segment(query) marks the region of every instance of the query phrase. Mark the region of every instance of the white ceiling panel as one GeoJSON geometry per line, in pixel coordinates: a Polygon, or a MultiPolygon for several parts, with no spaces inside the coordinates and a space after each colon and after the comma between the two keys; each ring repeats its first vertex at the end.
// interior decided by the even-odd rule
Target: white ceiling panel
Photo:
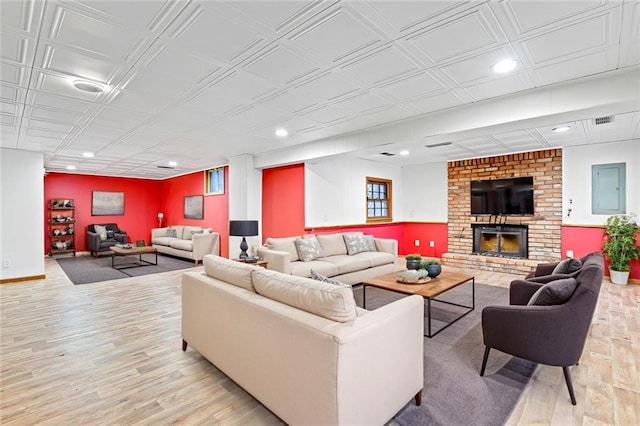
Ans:
{"type": "Polygon", "coordinates": [[[318,103],[315,100],[293,94],[289,94],[288,92],[284,92],[271,97],[259,104],[267,108],[272,108],[282,112],[282,113],[291,115],[298,112],[312,107],[318,103]]]}
{"type": "Polygon", "coordinates": [[[300,96],[304,96],[314,99],[327,101],[351,94],[359,90],[362,86],[351,82],[341,77],[334,73],[327,73],[306,81],[298,85],[293,93],[300,96]]]}
{"type": "Polygon", "coordinates": [[[22,86],[24,79],[24,68],[19,66],[2,62],[0,65],[0,80],[4,83],[9,83],[18,86],[22,86]]]}
{"type": "Polygon", "coordinates": [[[64,123],[73,123],[81,117],[81,113],[66,110],[51,108],[53,107],[44,107],[30,106],[28,110],[28,117],[41,120],[64,123]]]}
{"type": "Polygon", "coordinates": [[[30,92],[31,98],[31,104],[36,107],[49,107],[48,109],[52,111],[58,111],[65,114],[69,114],[70,112],[83,113],[87,112],[92,105],[92,103],[46,93],[34,91],[30,92]],[[65,111],[60,111],[61,110],[67,110],[65,111]]]}
{"type": "Polygon", "coordinates": [[[18,63],[24,63],[25,50],[27,47],[27,39],[11,33],[3,31],[0,36],[0,58],[6,60],[18,63]]]}
{"type": "Polygon", "coordinates": [[[255,20],[264,24],[274,32],[278,31],[284,26],[313,5],[314,1],[276,1],[272,2],[258,1],[232,1],[229,6],[238,10],[255,20]]]}
{"type": "Polygon", "coordinates": [[[261,76],[269,76],[270,79],[281,84],[287,84],[292,83],[301,78],[306,76],[319,69],[317,65],[284,48],[274,47],[258,57],[248,64],[245,68],[261,76]]]}
{"type": "Polygon", "coordinates": [[[386,85],[382,86],[382,90],[401,100],[408,100],[414,98],[423,96],[437,91],[444,90],[445,86],[427,72],[422,72],[418,74],[413,75],[386,85]]]}
{"type": "Polygon", "coordinates": [[[162,2],[142,1],[128,1],[125,8],[117,1],[91,0],[80,0],[78,1],[86,7],[98,10],[115,18],[129,24],[135,28],[143,28],[152,29],[152,24],[158,21],[163,15],[161,14],[163,7],[166,3],[162,2]]]}
{"type": "Polygon", "coordinates": [[[109,105],[115,107],[137,111],[145,111],[149,113],[154,113],[166,107],[170,102],[170,98],[167,97],[163,98],[159,96],[122,90],[117,92],[110,98],[109,105]]]}
{"type": "Polygon", "coordinates": [[[222,69],[221,65],[214,62],[210,59],[206,60],[190,52],[186,51],[181,46],[163,44],[154,46],[154,51],[151,58],[145,62],[145,66],[156,73],[161,74],[165,74],[172,78],[194,82],[199,82],[207,76],[214,74],[222,69]]]}
{"type": "Polygon", "coordinates": [[[30,84],[40,91],[47,92],[52,94],[66,97],[75,98],[86,101],[95,102],[100,96],[99,94],[80,91],[74,88],[72,84],[73,79],[59,76],[41,73],[36,73],[34,78],[30,84]]]}
{"type": "Polygon", "coordinates": [[[418,70],[418,65],[412,61],[396,47],[391,46],[389,47],[372,53],[345,66],[344,70],[350,74],[353,78],[363,81],[370,85],[376,85],[381,83],[388,82],[393,79],[398,79],[407,74],[414,72],[418,70]]]}
{"type": "Polygon", "coordinates": [[[362,93],[336,103],[337,106],[344,110],[357,115],[370,111],[391,106],[390,102],[380,97],[370,93],[362,93]]]}
{"type": "Polygon", "coordinates": [[[8,102],[17,102],[24,103],[26,95],[26,90],[16,87],[2,84],[0,87],[0,98],[8,102]]]}
{"type": "Polygon", "coordinates": [[[394,26],[397,31],[403,31],[417,24],[439,15],[460,5],[466,3],[461,1],[430,1],[426,2],[408,1],[391,1],[383,2],[371,2],[372,7],[378,10],[380,14],[394,26]]]}
{"type": "Polygon", "coordinates": [[[549,24],[553,24],[567,18],[571,18],[583,12],[591,10],[603,5],[605,1],[577,1],[573,0],[567,1],[561,1],[556,0],[545,2],[542,6],[540,2],[526,1],[496,2],[491,4],[495,8],[502,8],[510,17],[518,35],[521,35],[527,32],[544,26],[549,24]]]}
{"type": "Polygon", "coordinates": [[[463,102],[457,97],[450,93],[445,93],[425,98],[405,104],[411,107],[422,112],[422,113],[445,109],[456,106],[461,105],[463,102]]]}
{"type": "Polygon", "coordinates": [[[322,124],[328,124],[348,117],[348,114],[344,111],[331,106],[323,106],[305,114],[304,117],[308,119],[316,122],[322,124]]]}
{"type": "Polygon", "coordinates": [[[595,74],[608,70],[607,61],[607,52],[600,52],[589,55],[578,58],[557,63],[552,65],[536,68],[530,72],[536,76],[537,80],[543,85],[551,84],[556,82],[569,80],[580,77],[595,74]]]}
{"type": "Polygon", "coordinates": [[[190,85],[189,83],[181,80],[168,78],[165,76],[146,70],[138,70],[133,73],[125,87],[129,90],[139,92],[161,98],[168,101],[185,92],[190,85]]]}
{"type": "Polygon", "coordinates": [[[49,51],[42,68],[84,78],[92,81],[106,83],[121,67],[115,64],[65,49],[52,46],[48,46],[49,51]]]}
{"type": "Polygon", "coordinates": [[[465,87],[465,90],[476,100],[482,100],[517,92],[520,91],[533,88],[534,86],[526,73],[517,73],[519,74],[511,75],[485,82],[465,87]]]}
{"type": "Polygon", "coordinates": [[[277,86],[262,78],[245,71],[240,70],[229,75],[210,89],[209,92],[214,93],[218,96],[222,96],[231,97],[244,100],[246,102],[253,101],[261,97],[274,92],[277,88],[277,86]]]}
{"type": "Polygon", "coordinates": [[[463,84],[482,79],[501,77],[492,71],[492,67],[501,60],[508,58],[513,59],[518,59],[515,53],[509,46],[505,46],[495,50],[454,62],[439,69],[452,79],[457,84],[463,84]]]}

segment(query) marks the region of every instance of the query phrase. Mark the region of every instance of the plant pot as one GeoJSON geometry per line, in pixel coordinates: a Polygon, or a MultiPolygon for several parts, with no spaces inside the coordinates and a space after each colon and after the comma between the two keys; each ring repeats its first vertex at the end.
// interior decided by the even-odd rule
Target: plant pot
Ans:
{"type": "Polygon", "coordinates": [[[429,277],[434,278],[438,276],[441,273],[442,269],[440,264],[433,264],[431,265],[427,265],[427,270],[429,277]]]}
{"type": "Polygon", "coordinates": [[[418,270],[420,266],[421,260],[417,259],[419,260],[406,260],[406,269],[411,270],[418,270]]]}
{"type": "Polygon", "coordinates": [[[610,279],[612,283],[622,285],[627,285],[630,272],[615,271],[610,268],[610,279]]]}

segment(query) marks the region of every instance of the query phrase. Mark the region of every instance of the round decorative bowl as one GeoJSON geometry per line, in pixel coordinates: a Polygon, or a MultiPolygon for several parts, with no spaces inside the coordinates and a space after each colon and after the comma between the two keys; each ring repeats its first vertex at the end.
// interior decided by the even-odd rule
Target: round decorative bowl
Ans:
{"type": "Polygon", "coordinates": [[[401,283],[408,284],[423,284],[429,282],[431,278],[428,275],[427,271],[423,270],[406,270],[396,275],[396,281],[401,283]]]}

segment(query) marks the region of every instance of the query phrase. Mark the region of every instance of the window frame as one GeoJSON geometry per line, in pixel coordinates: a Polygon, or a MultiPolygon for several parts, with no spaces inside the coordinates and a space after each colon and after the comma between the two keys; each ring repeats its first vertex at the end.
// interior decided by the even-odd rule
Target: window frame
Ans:
{"type": "Polygon", "coordinates": [[[366,223],[375,223],[392,222],[393,218],[393,212],[392,208],[393,204],[392,185],[392,180],[383,178],[373,177],[367,176],[365,183],[365,201],[366,223]],[[369,203],[372,201],[379,201],[382,200],[386,202],[387,216],[369,216],[369,203]],[[369,198],[369,184],[381,184],[386,186],[386,198],[369,198]]]}
{"type": "Polygon", "coordinates": [[[221,195],[225,193],[225,175],[224,166],[210,169],[204,171],[204,195],[221,195]],[[218,175],[218,181],[219,185],[216,191],[211,191],[211,182],[213,173],[214,174],[218,175]]]}

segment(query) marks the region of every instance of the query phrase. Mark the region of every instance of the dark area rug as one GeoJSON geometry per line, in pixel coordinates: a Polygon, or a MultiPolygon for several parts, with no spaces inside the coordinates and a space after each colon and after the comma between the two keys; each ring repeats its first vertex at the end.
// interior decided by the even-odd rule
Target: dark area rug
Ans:
{"type": "MultiPolygon", "coordinates": [[[[491,351],[484,378],[479,375],[484,349],[481,322],[481,312],[485,305],[508,305],[508,289],[476,283],[476,301],[475,310],[433,338],[424,338],[424,385],[422,406],[417,407],[412,399],[394,418],[395,422],[403,426],[430,425],[503,425],[508,418],[538,364],[507,355],[495,350],[491,351]]],[[[371,310],[404,296],[372,287],[366,287],[366,308],[371,310]]],[[[465,284],[446,293],[444,299],[466,305],[471,302],[471,285],[465,284]]],[[[437,319],[447,320],[457,308],[439,304],[433,313],[435,330],[442,325],[437,319]]],[[[358,306],[362,306],[362,286],[354,288],[358,306]]]]}
{"type": "MultiPolygon", "coordinates": [[[[158,265],[147,265],[119,270],[111,268],[112,263],[111,256],[101,256],[97,258],[90,256],[85,256],[58,258],[56,259],[65,273],[74,284],[84,284],[112,280],[158,273],[194,267],[194,260],[178,258],[166,255],[158,254],[158,265]]],[[[138,255],[131,256],[122,256],[116,257],[115,261],[116,267],[128,263],[138,263],[138,255]]],[[[153,262],[155,259],[155,254],[143,254],[143,259],[153,262]]]]}

